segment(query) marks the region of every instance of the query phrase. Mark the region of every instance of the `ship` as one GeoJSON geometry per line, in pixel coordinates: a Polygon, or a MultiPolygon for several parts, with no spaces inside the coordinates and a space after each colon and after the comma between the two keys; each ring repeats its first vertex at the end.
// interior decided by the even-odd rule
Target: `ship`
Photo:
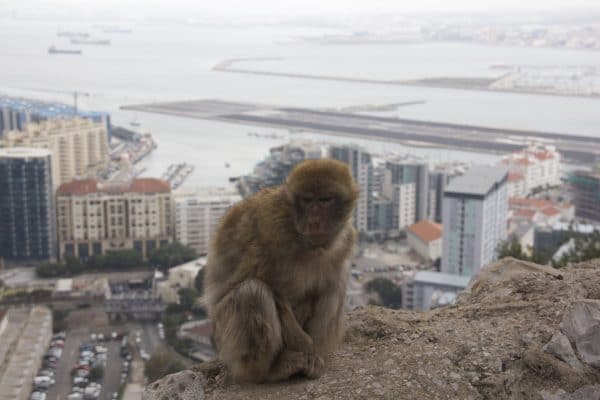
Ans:
{"type": "Polygon", "coordinates": [[[81,32],[61,31],[57,32],[57,34],[58,37],[71,37],[71,38],[75,37],[86,38],[90,36],[89,33],[81,32]]]}
{"type": "Polygon", "coordinates": [[[48,53],[51,54],[78,54],[78,55],[82,54],[82,50],[76,49],[58,49],[53,45],[48,48],[48,53]]]}
{"type": "Polygon", "coordinates": [[[110,45],[110,40],[102,39],[79,39],[71,38],[70,42],[73,44],[88,45],[110,45]]]}

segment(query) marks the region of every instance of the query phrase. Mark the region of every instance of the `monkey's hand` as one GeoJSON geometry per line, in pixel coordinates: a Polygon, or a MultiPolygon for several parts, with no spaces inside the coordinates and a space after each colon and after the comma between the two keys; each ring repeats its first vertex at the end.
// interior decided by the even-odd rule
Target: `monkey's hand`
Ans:
{"type": "Polygon", "coordinates": [[[312,338],[305,332],[299,324],[290,305],[287,301],[278,298],[276,302],[279,314],[281,325],[283,340],[286,350],[301,352],[310,354],[314,353],[314,346],[312,338]]]}

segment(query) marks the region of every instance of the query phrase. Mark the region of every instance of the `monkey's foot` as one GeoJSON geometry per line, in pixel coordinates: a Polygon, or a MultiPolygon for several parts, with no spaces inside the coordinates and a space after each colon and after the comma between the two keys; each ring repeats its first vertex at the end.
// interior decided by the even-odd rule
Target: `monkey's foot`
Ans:
{"type": "Polygon", "coordinates": [[[321,376],[324,370],[325,364],[323,358],[315,354],[306,354],[306,365],[303,371],[307,378],[311,379],[315,379],[321,376]]]}

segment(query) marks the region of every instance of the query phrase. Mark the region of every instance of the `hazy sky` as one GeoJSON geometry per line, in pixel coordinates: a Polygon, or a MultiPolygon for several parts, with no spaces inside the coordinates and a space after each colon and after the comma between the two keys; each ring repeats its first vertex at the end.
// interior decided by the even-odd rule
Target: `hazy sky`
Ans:
{"type": "Polygon", "coordinates": [[[439,12],[452,11],[456,12],[477,11],[536,11],[591,8],[600,10],[600,0],[0,0],[0,11],[15,10],[30,13],[42,14],[47,11],[52,14],[81,13],[91,15],[98,12],[103,13],[118,10],[123,16],[160,14],[164,13],[170,15],[188,12],[204,11],[211,14],[282,14],[331,12],[352,13],[377,12],[416,12],[420,11],[439,12]]]}

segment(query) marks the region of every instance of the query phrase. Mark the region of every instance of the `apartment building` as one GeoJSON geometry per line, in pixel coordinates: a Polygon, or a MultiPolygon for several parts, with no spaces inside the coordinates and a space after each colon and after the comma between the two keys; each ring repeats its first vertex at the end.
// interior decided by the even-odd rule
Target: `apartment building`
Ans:
{"type": "Polygon", "coordinates": [[[534,189],[547,186],[559,185],[561,183],[560,174],[560,164],[561,156],[554,146],[546,145],[533,144],[522,151],[513,153],[503,157],[501,162],[504,166],[508,167],[511,174],[509,182],[509,191],[513,197],[523,197],[528,194],[534,189]]]}
{"type": "Polygon", "coordinates": [[[173,241],[173,231],[172,195],[169,183],[155,178],[135,178],[125,182],[100,183],[94,179],[77,180],[62,184],[58,189],[56,194],[59,247],[59,257],[73,256],[85,259],[93,255],[102,255],[111,250],[133,249],[145,257],[154,249],[173,241]]]}
{"type": "Polygon", "coordinates": [[[506,168],[499,166],[475,166],[463,175],[452,180],[446,188],[444,196],[443,211],[443,234],[442,265],[441,272],[469,276],[475,275],[482,267],[496,259],[498,244],[507,238],[508,201],[507,182],[508,172],[506,168]]]}
{"type": "Polygon", "coordinates": [[[175,236],[178,241],[191,247],[199,254],[206,254],[208,251],[210,239],[214,233],[218,228],[220,221],[223,216],[231,206],[241,200],[241,196],[235,192],[228,189],[214,189],[191,192],[180,192],[174,193],[175,223],[175,236]]]}

